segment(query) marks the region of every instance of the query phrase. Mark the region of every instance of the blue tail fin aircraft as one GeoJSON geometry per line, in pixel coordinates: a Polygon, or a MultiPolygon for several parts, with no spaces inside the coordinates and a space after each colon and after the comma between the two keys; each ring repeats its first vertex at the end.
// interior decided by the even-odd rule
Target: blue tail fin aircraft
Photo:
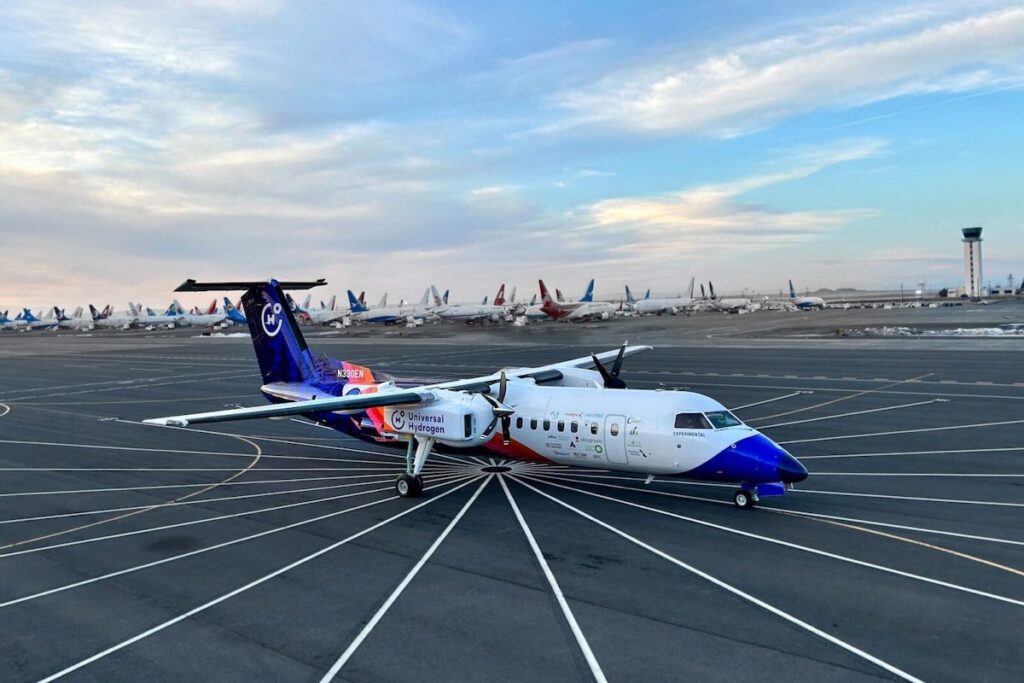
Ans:
{"type": "Polygon", "coordinates": [[[397,380],[352,362],[313,356],[288,305],[284,289],[307,289],[327,283],[275,281],[198,283],[189,279],[176,291],[244,290],[242,302],[262,377],[261,393],[272,404],[150,419],[147,423],[178,427],[213,422],[299,415],[357,438],[406,448],[406,471],[396,479],[396,492],[403,497],[416,496],[423,492],[423,471],[429,455],[436,450],[467,452],[527,461],[632,472],[649,476],[737,483],[732,501],[740,508],[752,508],[760,496],[779,495],[808,475],[806,469],[777,443],[745,424],[715,399],[696,393],[628,389],[620,374],[625,358],[652,349],[648,346],[629,346],[548,365],[510,368],[482,376],[426,383],[397,380]]]}

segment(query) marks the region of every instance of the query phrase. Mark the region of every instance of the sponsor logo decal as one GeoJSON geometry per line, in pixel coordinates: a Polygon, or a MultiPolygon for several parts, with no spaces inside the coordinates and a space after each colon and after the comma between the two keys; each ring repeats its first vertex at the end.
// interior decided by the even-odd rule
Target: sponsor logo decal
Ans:
{"type": "Polygon", "coordinates": [[[267,303],[263,308],[261,312],[261,322],[264,332],[270,337],[275,337],[280,331],[283,324],[282,307],[280,303],[267,303]]]}

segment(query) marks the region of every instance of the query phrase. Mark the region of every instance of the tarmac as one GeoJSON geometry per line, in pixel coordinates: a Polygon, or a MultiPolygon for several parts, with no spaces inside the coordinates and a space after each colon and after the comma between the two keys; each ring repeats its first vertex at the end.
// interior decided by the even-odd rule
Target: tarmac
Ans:
{"type": "Polygon", "coordinates": [[[657,348],[627,360],[622,376],[631,387],[708,393],[790,450],[811,472],[798,489],[746,512],[731,505],[731,486],[643,479],[626,474],[437,455],[428,460],[428,495],[418,500],[396,499],[392,485],[403,456],[298,420],[249,421],[176,430],[139,424],[144,418],[258,403],[259,377],[247,337],[199,337],[195,331],[70,334],[3,334],[0,344],[0,680],[320,680],[327,674],[346,681],[609,680],[1019,680],[1024,617],[1024,339],[844,338],[835,331],[879,324],[952,326],[1021,322],[1023,306],[1012,304],[982,308],[848,311],[649,318],[590,325],[306,331],[312,349],[400,376],[444,378],[490,373],[499,367],[542,364],[616,347],[625,337],[657,348]],[[512,469],[497,475],[484,470],[496,463],[512,469]]]}

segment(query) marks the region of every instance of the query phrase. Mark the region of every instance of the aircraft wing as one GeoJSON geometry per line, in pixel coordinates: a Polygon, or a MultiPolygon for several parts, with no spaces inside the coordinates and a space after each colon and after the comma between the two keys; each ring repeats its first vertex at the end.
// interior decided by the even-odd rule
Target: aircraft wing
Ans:
{"type": "MultiPolygon", "coordinates": [[[[505,372],[509,378],[533,378],[538,384],[546,382],[556,381],[562,378],[561,369],[576,368],[584,368],[591,369],[595,367],[593,358],[589,355],[548,365],[529,368],[519,368],[505,372]]],[[[489,391],[490,386],[499,380],[501,372],[495,372],[490,375],[467,379],[431,385],[424,388],[434,388],[483,393],[489,391]]],[[[605,364],[613,362],[620,350],[616,349],[596,354],[598,360],[605,364]]],[[[627,346],[623,355],[627,357],[653,349],[652,346],[627,346]]]]}
{"type": "Polygon", "coordinates": [[[190,424],[288,416],[322,412],[347,411],[360,411],[372,408],[432,403],[437,398],[431,391],[421,388],[367,394],[356,394],[340,397],[327,397],[301,401],[158,418],[146,419],[145,423],[166,426],[184,427],[190,424]]]}

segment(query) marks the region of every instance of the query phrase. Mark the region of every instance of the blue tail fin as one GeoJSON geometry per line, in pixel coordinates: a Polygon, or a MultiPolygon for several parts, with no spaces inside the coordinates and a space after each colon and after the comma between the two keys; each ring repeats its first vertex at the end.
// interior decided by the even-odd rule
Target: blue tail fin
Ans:
{"type": "Polygon", "coordinates": [[[633,304],[637,302],[634,298],[628,285],[625,285],[626,300],[628,304],[633,304]]]}
{"type": "Polygon", "coordinates": [[[586,291],[580,301],[585,302],[593,302],[594,279],[591,279],[588,284],[586,291]]]}
{"type": "Polygon", "coordinates": [[[288,305],[286,296],[277,280],[272,280],[267,283],[247,289],[242,297],[242,303],[264,382],[315,382],[321,380],[321,374],[288,305]]]}
{"type": "Polygon", "coordinates": [[[795,299],[796,297],[795,291],[793,285],[792,280],[789,280],[789,295],[790,299],[795,299]]]}
{"type": "Polygon", "coordinates": [[[366,312],[368,309],[356,298],[354,294],[351,290],[347,290],[347,294],[350,306],[351,313],[359,313],[366,312]]]}

